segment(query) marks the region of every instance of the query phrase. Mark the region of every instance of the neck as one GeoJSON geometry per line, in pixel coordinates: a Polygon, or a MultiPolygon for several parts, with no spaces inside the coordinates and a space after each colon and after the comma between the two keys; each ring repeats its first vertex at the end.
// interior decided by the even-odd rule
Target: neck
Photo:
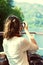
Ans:
{"type": "Polygon", "coordinates": [[[21,37],[21,34],[17,34],[14,36],[21,37]]]}

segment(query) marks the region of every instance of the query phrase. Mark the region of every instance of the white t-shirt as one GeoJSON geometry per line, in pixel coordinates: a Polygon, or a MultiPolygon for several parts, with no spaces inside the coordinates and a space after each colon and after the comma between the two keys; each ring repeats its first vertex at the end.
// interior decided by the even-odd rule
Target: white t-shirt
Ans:
{"type": "Polygon", "coordinates": [[[36,45],[31,43],[31,42],[26,40],[25,38],[21,37],[14,37],[8,40],[6,39],[3,40],[3,47],[4,51],[8,58],[9,62],[10,65],[29,65],[29,63],[27,59],[27,55],[26,51],[29,50],[30,52],[35,51],[37,50],[37,46],[36,45]]]}

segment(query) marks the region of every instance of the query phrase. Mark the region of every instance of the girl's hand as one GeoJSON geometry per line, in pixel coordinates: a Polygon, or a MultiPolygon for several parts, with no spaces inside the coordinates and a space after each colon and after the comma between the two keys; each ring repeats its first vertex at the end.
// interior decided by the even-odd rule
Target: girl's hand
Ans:
{"type": "Polygon", "coordinates": [[[24,31],[25,29],[28,30],[28,26],[26,21],[22,21],[24,22],[24,31]]]}

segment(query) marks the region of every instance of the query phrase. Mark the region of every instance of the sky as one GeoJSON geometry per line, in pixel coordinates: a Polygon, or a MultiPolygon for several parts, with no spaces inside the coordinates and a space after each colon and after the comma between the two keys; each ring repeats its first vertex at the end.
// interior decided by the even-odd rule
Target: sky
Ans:
{"type": "Polygon", "coordinates": [[[42,4],[43,6],[43,0],[13,0],[16,2],[27,2],[33,4],[37,3],[38,4],[42,4]]]}

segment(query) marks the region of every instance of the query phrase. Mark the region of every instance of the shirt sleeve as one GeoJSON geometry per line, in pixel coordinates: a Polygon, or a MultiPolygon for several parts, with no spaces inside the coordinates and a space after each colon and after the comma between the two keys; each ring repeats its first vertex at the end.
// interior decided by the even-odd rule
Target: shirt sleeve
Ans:
{"type": "Polygon", "coordinates": [[[38,48],[39,47],[35,44],[24,38],[22,44],[21,43],[22,51],[27,51],[27,50],[31,52],[36,52],[38,48]]]}

